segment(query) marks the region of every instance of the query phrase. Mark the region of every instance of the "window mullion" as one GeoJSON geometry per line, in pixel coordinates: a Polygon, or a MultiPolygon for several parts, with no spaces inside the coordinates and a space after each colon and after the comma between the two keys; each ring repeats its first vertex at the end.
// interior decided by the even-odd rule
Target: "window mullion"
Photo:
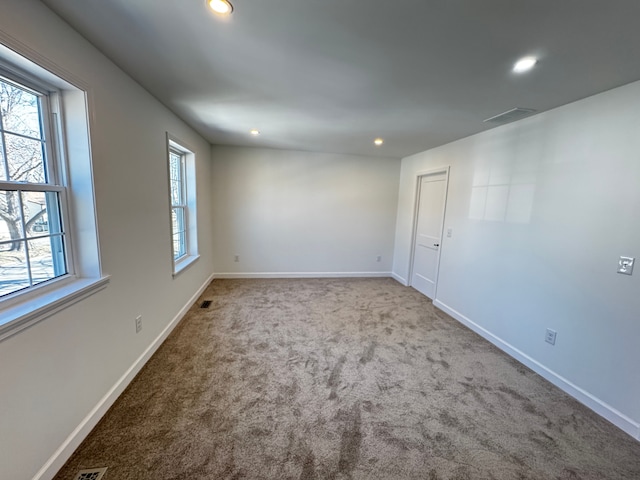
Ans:
{"type": "Polygon", "coordinates": [[[0,130],[3,130],[0,132],[1,138],[2,152],[3,164],[3,168],[5,172],[5,178],[8,182],[10,180],[9,173],[8,161],[7,157],[6,144],[5,136],[3,128],[3,121],[2,116],[0,111],[0,130]]]}
{"type": "Polygon", "coordinates": [[[31,265],[29,251],[29,247],[27,239],[27,234],[26,223],[24,220],[24,207],[22,199],[22,191],[17,189],[18,197],[18,204],[20,219],[22,230],[23,236],[22,240],[25,250],[25,262],[27,270],[29,281],[29,287],[33,286],[33,281],[31,269],[31,265]]]}
{"type": "Polygon", "coordinates": [[[182,245],[182,250],[186,256],[189,252],[188,245],[188,215],[186,191],[186,154],[181,151],[180,160],[180,183],[181,195],[180,195],[182,206],[181,204],[182,214],[182,229],[180,237],[182,245]]]}
{"type": "Polygon", "coordinates": [[[13,190],[11,191],[22,190],[36,192],[54,192],[61,193],[65,191],[65,187],[55,185],[34,183],[16,182],[8,182],[0,181],[0,190],[13,190]]]}
{"type": "Polygon", "coordinates": [[[59,160],[56,154],[53,150],[53,146],[50,139],[55,138],[53,129],[54,122],[51,121],[50,112],[50,95],[38,97],[38,107],[40,118],[41,147],[43,151],[46,183],[60,185],[59,167],[58,164],[59,160]]]}
{"type": "Polygon", "coordinates": [[[43,143],[46,141],[42,138],[32,137],[31,136],[15,132],[9,130],[5,130],[1,124],[0,126],[0,130],[3,134],[6,133],[16,137],[24,138],[24,139],[36,141],[43,143]]]}
{"type": "Polygon", "coordinates": [[[187,202],[186,197],[186,175],[185,154],[181,152],[180,159],[180,186],[181,192],[180,199],[181,197],[181,202],[184,206],[187,202]]]}

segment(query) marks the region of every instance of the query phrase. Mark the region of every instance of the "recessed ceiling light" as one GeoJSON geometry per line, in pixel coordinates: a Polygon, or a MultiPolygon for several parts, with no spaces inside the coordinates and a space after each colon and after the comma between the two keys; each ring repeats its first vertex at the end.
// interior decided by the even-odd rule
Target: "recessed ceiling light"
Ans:
{"type": "Polygon", "coordinates": [[[374,144],[377,146],[381,146],[384,142],[385,141],[381,138],[377,138],[374,140],[374,144]]]}
{"type": "Polygon", "coordinates": [[[519,60],[514,64],[513,71],[516,73],[522,73],[527,71],[533,68],[538,62],[537,58],[532,56],[527,56],[529,57],[524,57],[519,60]]]}
{"type": "Polygon", "coordinates": [[[260,131],[256,129],[252,129],[251,131],[250,129],[250,134],[254,136],[256,136],[260,135],[260,131]]]}
{"type": "Polygon", "coordinates": [[[216,14],[221,15],[230,15],[233,11],[233,5],[227,0],[206,0],[209,6],[216,14]]]}

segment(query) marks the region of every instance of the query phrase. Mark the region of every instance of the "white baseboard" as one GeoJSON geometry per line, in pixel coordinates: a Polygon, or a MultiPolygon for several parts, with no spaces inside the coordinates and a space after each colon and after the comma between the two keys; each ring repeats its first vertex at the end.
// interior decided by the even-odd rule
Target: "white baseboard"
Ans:
{"type": "Polygon", "coordinates": [[[436,299],[433,304],[487,340],[567,393],[592,410],[612,423],[635,439],[640,441],[640,424],[633,420],[598,398],[553,371],[474,322],[459,312],[436,299]]]}
{"type": "Polygon", "coordinates": [[[147,348],[111,388],[75,429],[35,475],[32,480],[51,480],[57,473],[95,426],[146,363],[181,320],[214,278],[213,273],[147,348]]]}
{"type": "Polygon", "coordinates": [[[400,283],[405,286],[409,286],[408,280],[400,276],[394,272],[391,273],[392,278],[393,278],[400,283]]]}
{"type": "Polygon", "coordinates": [[[216,279],[239,279],[262,278],[356,278],[391,277],[391,272],[243,272],[239,273],[214,273],[216,279]]]}

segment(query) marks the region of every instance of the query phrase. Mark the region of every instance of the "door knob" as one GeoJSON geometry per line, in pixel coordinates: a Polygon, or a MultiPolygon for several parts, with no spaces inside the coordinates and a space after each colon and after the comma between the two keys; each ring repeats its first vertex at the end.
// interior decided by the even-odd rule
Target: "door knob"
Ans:
{"type": "Polygon", "coordinates": [[[439,244],[433,244],[434,247],[438,247],[441,245],[439,244]]]}

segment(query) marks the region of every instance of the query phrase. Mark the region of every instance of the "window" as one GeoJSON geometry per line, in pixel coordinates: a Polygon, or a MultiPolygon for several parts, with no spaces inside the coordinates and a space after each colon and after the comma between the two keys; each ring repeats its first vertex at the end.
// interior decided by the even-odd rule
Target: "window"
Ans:
{"type": "Polygon", "coordinates": [[[0,44],[0,341],[106,286],[108,279],[101,274],[95,213],[86,92],[22,56],[17,51],[0,44]]]}
{"type": "Polygon", "coordinates": [[[184,257],[187,253],[187,212],[185,172],[185,154],[171,147],[169,152],[170,162],[170,174],[172,233],[173,255],[174,261],[178,261],[184,257]]]}
{"type": "Polygon", "coordinates": [[[198,258],[197,249],[197,229],[195,183],[195,154],[181,142],[179,142],[168,135],[169,181],[171,212],[171,224],[173,267],[174,276],[198,258]]]}
{"type": "Polygon", "coordinates": [[[42,92],[13,81],[4,76],[0,76],[0,266],[2,273],[0,284],[0,298],[68,274],[67,233],[63,211],[66,204],[66,188],[61,185],[59,171],[56,164],[48,120],[54,98],[42,92]]]}

